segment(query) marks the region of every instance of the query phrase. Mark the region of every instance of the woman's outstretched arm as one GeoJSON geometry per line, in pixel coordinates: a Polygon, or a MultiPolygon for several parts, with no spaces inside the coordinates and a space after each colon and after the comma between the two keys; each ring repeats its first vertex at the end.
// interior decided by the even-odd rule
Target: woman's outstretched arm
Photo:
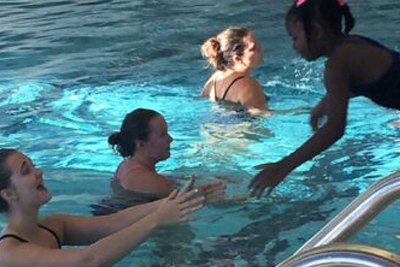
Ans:
{"type": "MultiPolygon", "coordinates": [[[[158,208],[138,221],[123,229],[105,237],[85,248],[80,250],[66,250],[52,249],[32,243],[23,243],[12,238],[5,239],[0,242],[0,266],[5,267],[20,267],[31,266],[40,267],[95,266],[110,266],[118,261],[143,242],[152,231],[158,226],[170,223],[182,222],[187,220],[187,213],[192,212],[200,208],[204,202],[204,197],[193,198],[195,192],[190,192],[177,198],[177,189],[160,204],[158,208]]],[[[83,232],[82,228],[76,224],[77,217],[73,218],[68,216],[64,217],[60,216],[51,218],[47,222],[65,229],[62,236],[66,239],[71,235],[77,235],[83,232]],[[71,229],[71,219],[75,221],[73,225],[78,229],[71,229]]],[[[92,217],[94,223],[99,224],[100,222],[97,217],[92,217]]],[[[105,219],[101,223],[112,223],[105,219]]],[[[87,224],[90,221],[86,220],[83,224],[87,224]]],[[[83,226],[87,230],[87,225],[83,226]]]]}

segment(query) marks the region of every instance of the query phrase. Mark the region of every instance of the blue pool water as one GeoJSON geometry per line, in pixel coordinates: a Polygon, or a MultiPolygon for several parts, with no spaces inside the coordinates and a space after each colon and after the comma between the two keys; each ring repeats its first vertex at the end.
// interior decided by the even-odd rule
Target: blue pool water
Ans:
{"type": "MultiPolygon", "coordinates": [[[[217,179],[225,180],[229,197],[246,193],[248,182],[256,172],[251,166],[280,159],[298,147],[311,133],[306,112],[246,120],[224,115],[207,100],[198,97],[202,85],[210,73],[199,53],[200,44],[211,34],[230,25],[240,25],[253,29],[265,51],[265,64],[253,73],[271,99],[271,108],[312,107],[324,93],[321,77],[323,62],[306,63],[293,52],[283,24],[284,13],[291,1],[252,0],[203,0],[199,2],[180,0],[119,0],[47,0],[25,1],[0,1],[0,147],[18,147],[44,169],[46,183],[54,196],[52,202],[44,207],[43,215],[56,212],[89,215],[91,205],[110,194],[109,180],[120,159],[107,145],[107,136],[118,128],[124,115],[137,107],[153,108],[166,116],[173,139],[171,158],[159,164],[159,170],[181,181],[192,174],[198,174],[202,182],[217,179]]],[[[344,138],[324,153],[294,171],[270,198],[209,207],[196,214],[197,218],[190,226],[173,228],[173,236],[161,231],[115,266],[273,266],[289,256],[356,196],[381,177],[400,168],[400,114],[377,106],[364,98],[352,100],[347,132],[344,138]]],[[[400,42],[400,2],[393,0],[350,0],[350,4],[358,23],[354,31],[374,38],[398,50],[400,42]]],[[[399,204],[395,203],[352,240],[378,246],[400,253],[399,204]]],[[[5,224],[5,218],[0,216],[0,228],[5,224]]]]}

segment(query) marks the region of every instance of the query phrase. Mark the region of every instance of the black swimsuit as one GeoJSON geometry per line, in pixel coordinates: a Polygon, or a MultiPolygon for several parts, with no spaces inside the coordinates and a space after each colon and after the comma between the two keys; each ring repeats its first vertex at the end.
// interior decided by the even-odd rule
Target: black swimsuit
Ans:
{"type": "MultiPolygon", "coordinates": [[[[16,239],[21,242],[25,243],[29,243],[29,241],[14,234],[6,234],[0,237],[0,241],[6,238],[12,238],[16,239]]],[[[61,249],[61,243],[59,238],[55,232],[55,231],[40,224],[38,226],[43,229],[46,230],[54,236],[57,242],[58,248],[61,249]]]]}
{"type": "Polygon", "coordinates": [[[400,110],[400,53],[385,47],[379,43],[371,39],[365,37],[359,36],[359,37],[373,45],[382,49],[389,52],[392,56],[392,63],[388,70],[378,79],[374,82],[367,84],[358,85],[351,88],[352,92],[357,95],[361,95],[367,97],[376,103],[385,107],[396,109],[400,110]]]}

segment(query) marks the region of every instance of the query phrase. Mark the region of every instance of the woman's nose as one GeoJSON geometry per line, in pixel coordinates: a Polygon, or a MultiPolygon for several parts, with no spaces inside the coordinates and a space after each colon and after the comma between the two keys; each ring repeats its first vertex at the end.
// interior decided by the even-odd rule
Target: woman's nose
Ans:
{"type": "Polygon", "coordinates": [[[35,168],[35,170],[36,174],[41,176],[43,173],[42,169],[38,168],[35,168]]]}

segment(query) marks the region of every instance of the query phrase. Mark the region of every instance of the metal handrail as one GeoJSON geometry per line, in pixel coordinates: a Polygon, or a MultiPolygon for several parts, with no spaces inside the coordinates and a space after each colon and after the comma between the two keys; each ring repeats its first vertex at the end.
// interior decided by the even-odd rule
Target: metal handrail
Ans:
{"type": "Polygon", "coordinates": [[[384,250],[365,245],[344,243],[335,243],[333,244],[327,245],[315,248],[293,256],[280,264],[276,267],[310,267],[333,266],[337,267],[344,266],[348,267],[351,266],[356,266],[360,267],[365,266],[372,267],[370,266],[379,267],[400,267],[400,256],[384,250]]]}
{"type": "Polygon", "coordinates": [[[380,213],[381,211],[400,197],[400,170],[378,181],[368,188],[365,192],[361,194],[354,200],[308,241],[299,249],[293,254],[295,255],[314,248],[332,243],[333,242],[344,242],[359,231],[370,221],[380,213]]]}

